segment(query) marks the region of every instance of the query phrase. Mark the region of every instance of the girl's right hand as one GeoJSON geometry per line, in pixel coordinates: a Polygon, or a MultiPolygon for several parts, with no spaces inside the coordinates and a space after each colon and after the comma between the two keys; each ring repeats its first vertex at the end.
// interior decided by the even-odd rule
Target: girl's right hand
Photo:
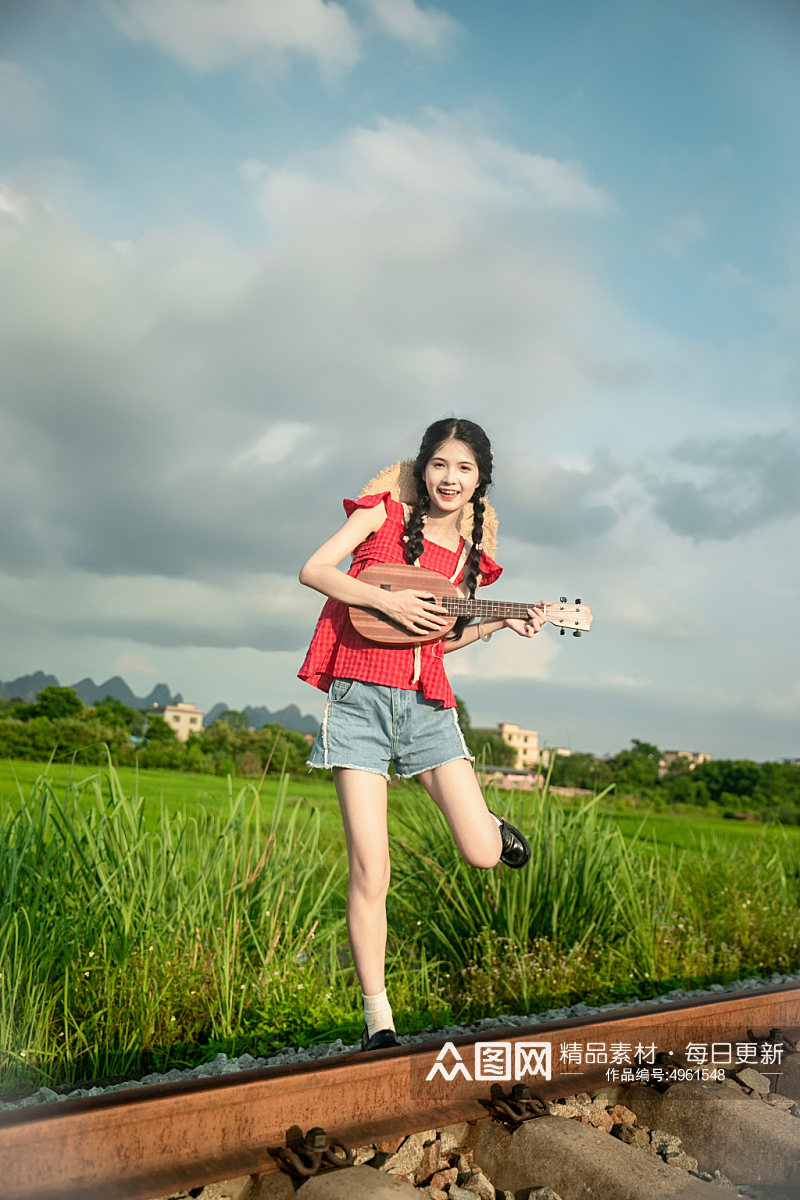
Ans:
{"type": "Polygon", "coordinates": [[[445,629],[449,623],[445,609],[437,604],[434,596],[429,593],[412,589],[385,592],[386,616],[414,633],[427,633],[445,629]]]}

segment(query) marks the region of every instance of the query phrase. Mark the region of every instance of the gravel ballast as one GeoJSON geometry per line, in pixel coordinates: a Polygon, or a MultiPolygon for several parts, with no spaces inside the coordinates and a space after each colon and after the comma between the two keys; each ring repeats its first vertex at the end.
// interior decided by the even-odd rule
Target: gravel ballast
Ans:
{"type": "MultiPolygon", "coordinates": [[[[258,1069],[280,1068],[290,1064],[316,1061],[359,1050],[361,1044],[345,1044],[340,1038],[331,1043],[294,1048],[288,1047],[267,1058],[255,1058],[248,1054],[233,1059],[221,1052],[214,1060],[190,1069],[175,1069],[105,1086],[83,1087],[57,1092],[51,1088],[43,1087],[30,1095],[10,1102],[0,1102],[0,1112],[94,1096],[130,1088],[164,1083],[196,1080],[258,1069]]],[[[439,1042],[492,1029],[554,1022],[577,1017],[587,1017],[625,1008],[667,1005],[708,996],[734,993],[800,982],[800,972],[792,974],[774,974],[769,977],[752,977],[724,985],[714,984],[705,989],[684,990],[675,989],[661,996],[644,1000],[634,999],[598,1006],[590,1006],[580,1003],[567,1007],[522,1015],[501,1014],[497,1017],[487,1017],[466,1025],[450,1025],[438,1028],[428,1028],[413,1034],[398,1036],[402,1046],[428,1042],[439,1042]]]]}

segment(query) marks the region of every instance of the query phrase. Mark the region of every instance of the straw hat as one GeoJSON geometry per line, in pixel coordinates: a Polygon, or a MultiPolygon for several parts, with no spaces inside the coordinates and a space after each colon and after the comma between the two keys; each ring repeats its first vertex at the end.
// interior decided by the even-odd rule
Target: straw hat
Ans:
{"type": "MultiPolygon", "coordinates": [[[[402,504],[413,506],[417,500],[417,488],[414,476],[414,460],[403,460],[385,468],[366,484],[360,493],[360,497],[377,493],[389,492],[391,497],[402,504]]],[[[484,552],[492,558],[496,552],[497,516],[491,504],[484,498],[484,518],[482,542],[484,552]]],[[[459,533],[470,541],[473,527],[473,504],[467,504],[461,512],[458,527],[459,533]]]]}

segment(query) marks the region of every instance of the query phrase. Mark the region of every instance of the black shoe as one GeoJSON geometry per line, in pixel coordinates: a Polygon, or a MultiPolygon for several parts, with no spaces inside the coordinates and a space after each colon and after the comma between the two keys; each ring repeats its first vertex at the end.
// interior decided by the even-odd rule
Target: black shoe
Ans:
{"type": "Polygon", "coordinates": [[[400,1045],[393,1029],[384,1029],[376,1031],[370,1038],[368,1035],[367,1025],[365,1025],[362,1032],[361,1039],[361,1047],[362,1051],[368,1051],[391,1047],[400,1045]]]}
{"type": "Polygon", "coordinates": [[[531,851],[529,843],[520,831],[501,818],[500,830],[502,841],[502,849],[500,861],[511,868],[517,869],[526,865],[531,858],[531,851]]]}

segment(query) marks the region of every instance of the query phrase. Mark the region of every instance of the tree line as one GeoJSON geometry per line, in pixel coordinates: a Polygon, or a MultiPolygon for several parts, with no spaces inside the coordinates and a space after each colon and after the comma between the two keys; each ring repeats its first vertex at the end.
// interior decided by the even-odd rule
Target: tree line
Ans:
{"type": "Polygon", "coordinates": [[[693,767],[686,758],[675,758],[664,773],[659,769],[663,755],[656,745],[634,738],[631,747],[606,760],[584,753],[556,757],[551,782],[556,785],[588,789],[594,792],[613,784],[617,794],[630,794],[646,798],[657,806],[692,805],[703,807],[717,806],[730,816],[747,817],[750,813],[762,820],[777,820],[800,825],[800,767],[794,762],[771,762],[757,763],[750,760],[713,759],[693,767]]]}
{"type": "Polygon", "coordinates": [[[304,772],[309,746],[302,734],[273,725],[250,731],[246,714],[229,710],[210,726],[182,741],[160,714],[134,709],[109,696],[87,708],[71,688],[45,687],[32,705],[16,699],[0,701],[0,757],[41,760],[53,754],[60,760],[71,757],[77,750],[79,761],[103,764],[107,746],[115,765],[173,769],[206,774],[260,776],[265,767],[272,771],[304,772]]]}
{"type": "MultiPolygon", "coordinates": [[[[60,759],[69,758],[78,750],[80,761],[103,764],[107,746],[116,765],[176,769],[197,773],[259,777],[263,771],[305,772],[310,746],[304,735],[272,724],[250,730],[247,714],[234,710],[224,711],[215,722],[182,742],[160,714],[132,708],[109,696],[87,708],[72,688],[47,686],[31,705],[19,699],[0,701],[0,758],[42,760],[54,753],[60,759]]],[[[471,753],[496,765],[511,765],[515,754],[496,734],[472,730],[467,708],[460,699],[458,703],[461,726],[471,753]]]]}
{"type": "MultiPolygon", "coordinates": [[[[109,696],[87,708],[72,688],[47,686],[31,705],[19,699],[0,700],[0,758],[43,760],[54,754],[61,761],[78,752],[80,761],[103,764],[108,748],[115,764],[174,769],[198,773],[252,777],[286,768],[291,773],[305,773],[310,744],[302,734],[271,724],[252,730],[246,714],[232,709],[222,713],[215,723],[181,742],[160,714],[134,709],[109,696]]],[[[686,759],[676,758],[665,773],[660,770],[662,752],[654,744],[634,738],[630,747],[607,759],[584,753],[555,757],[551,781],[554,785],[600,791],[613,784],[616,796],[638,796],[657,806],[715,806],[733,816],[755,815],[759,819],[800,824],[800,767],[792,763],[715,760],[692,767],[686,759]]],[[[512,766],[516,755],[495,733],[472,729],[467,706],[457,697],[459,719],[470,753],[494,766],[512,766]]]]}

